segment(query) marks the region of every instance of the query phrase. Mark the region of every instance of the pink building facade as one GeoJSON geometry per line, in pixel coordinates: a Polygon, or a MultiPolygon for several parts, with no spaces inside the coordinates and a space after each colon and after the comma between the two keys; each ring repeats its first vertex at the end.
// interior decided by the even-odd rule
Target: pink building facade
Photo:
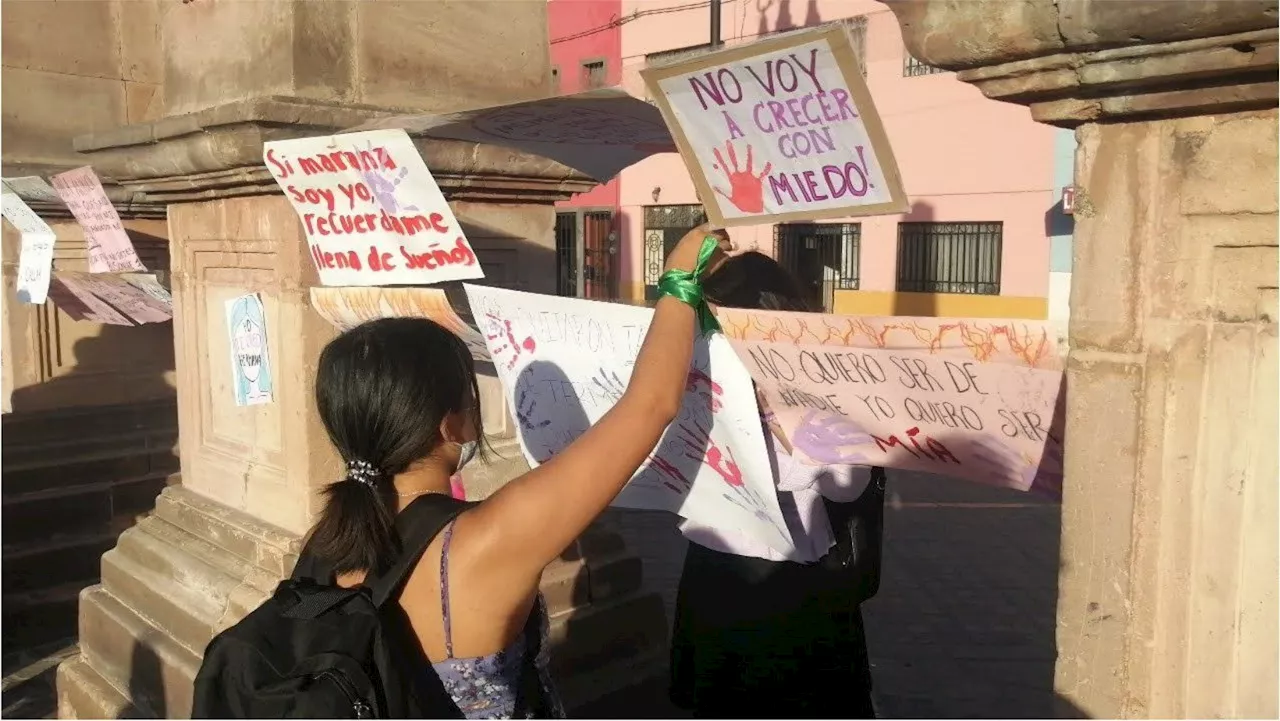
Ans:
{"type": "MultiPolygon", "coordinates": [[[[560,295],[612,299],[626,297],[621,281],[624,276],[627,257],[623,250],[619,208],[621,179],[615,179],[558,205],[556,230],[558,270],[557,284],[560,295]]],[[[594,88],[621,86],[621,0],[548,0],[547,6],[553,90],[558,94],[571,94],[594,88]]]]}
{"type": "MultiPolygon", "coordinates": [[[[812,289],[815,302],[836,313],[1047,318],[1048,311],[1051,229],[1061,209],[1054,174],[1055,129],[1034,123],[1025,107],[991,101],[950,74],[919,64],[906,52],[895,17],[883,4],[869,0],[738,0],[720,4],[719,39],[728,46],[778,32],[844,21],[860,40],[867,81],[895,152],[911,205],[909,212],[894,216],[737,228],[733,233],[739,245],[774,255],[812,289]]],[[[665,245],[699,220],[701,206],[679,155],[655,156],[624,171],[618,180],[590,194],[602,201],[616,193],[617,298],[639,300],[651,295],[665,245]]],[[[639,73],[646,65],[706,51],[712,37],[711,3],[682,0],[620,0],[617,19],[602,35],[617,33],[620,84],[636,97],[649,97],[639,73]]],[[[586,1],[550,0],[553,62],[571,41],[557,43],[555,39],[593,30],[578,10],[605,4],[586,1]],[[573,15],[574,29],[556,22],[573,15]]],[[[600,8],[593,27],[609,24],[600,8]]]]}

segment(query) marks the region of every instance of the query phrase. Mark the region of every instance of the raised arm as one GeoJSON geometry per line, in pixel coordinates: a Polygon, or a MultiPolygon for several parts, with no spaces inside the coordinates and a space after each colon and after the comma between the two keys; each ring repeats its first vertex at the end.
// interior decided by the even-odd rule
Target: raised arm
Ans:
{"type": "MultiPolygon", "coordinates": [[[[666,296],[659,300],[625,392],[612,408],[571,445],[538,467],[512,481],[467,515],[469,533],[484,534],[482,545],[489,560],[509,575],[535,583],[543,568],[563,552],[612,501],[653,450],[679,410],[692,357],[696,317],[695,308],[675,298],[666,296]]],[[[706,236],[716,235],[721,251],[728,248],[728,238],[721,232],[712,233],[704,226],[689,232],[668,257],[667,270],[693,271],[706,236]]]]}

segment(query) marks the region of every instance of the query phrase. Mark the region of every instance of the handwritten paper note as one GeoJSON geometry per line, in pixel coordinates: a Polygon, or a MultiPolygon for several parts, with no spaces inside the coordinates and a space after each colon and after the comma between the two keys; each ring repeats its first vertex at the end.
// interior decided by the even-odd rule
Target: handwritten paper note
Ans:
{"type": "Polygon", "coordinates": [[[154,273],[129,273],[119,275],[122,279],[147,295],[152,299],[171,316],[173,300],[170,291],[161,284],[154,273]]]}
{"type": "MultiPolygon", "coordinates": [[[[653,315],[651,309],[468,285],[466,292],[515,416],[524,453],[532,464],[542,463],[570,444],[614,405],[627,386],[636,355],[653,315]]],[[[666,510],[711,526],[740,529],[782,552],[793,548],[779,508],[762,427],[749,377],[722,335],[698,341],[681,412],[656,449],[614,503],[621,507],[666,510]]]]}
{"type": "Polygon", "coordinates": [[[52,185],[84,231],[88,250],[90,272],[95,273],[145,270],[116,211],[91,167],[86,166],[53,176],[52,185]]]}
{"type": "Polygon", "coordinates": [[[473,326],[464,321],[453,308],[444,291],[437,288],[327,288],[313,287],[310,291],[312,307],[324,318],[337,328],[344,331],[369,320],[391,317],[413,317],[428,318],[445,327],[464,341],[475,360],[487,362],[491,360],[483,335],[473,326]]]}
{"type": "Polygon", "coordinates": [[[232,375],[232,386],[237,406],[248,406],[270,403],[273,399],[273,379],[263,305],[259,295],[254,293],[227,300],[226,305],[232,375]]]}
{"type": "Polygon", "coordinates": [[[92,274],[64,271],[56,275],[64,287],[65,292],[54,298],[55,303],[72,318],[119,325],[127,325],[165,322],[172,318],[171,304],[166,304],[132,284],[123,274],[92,274]]]}
{"type": "Polygon", "coordinates": [[[889,348],[888,332],[858,333],[860,319],[854,317],[736,310],[721,314],[731,341],[801,459],[815,465],[838,464],[876,465],[925,471],[1026,491],[1034,486],[1051,494],[1061,493],[1062,431],[1054,422],[1062,375],[1050,332],[1042,326],[1043,343],[1035,340],[1037,333],[1018,321],[971,321],[953,335],[963,343],[945,346],[947,319],[894,319],[937,324],[945,329],[937,334],[922,333],[914,345],[899,334],[896,348],[889,348]]]}
{"type": "Polygon", "coordinates": [[[383,130],[264,143],[264,161],[301,218],[322,285],[333,286],[419,285],[483,277],[483,271],[461,227],[413,143],[403,130],[383,130]]]}
{"type": "Polygon", "coordinates": [[[640,71],[677,141],[712,222],[726,227],[779,221],[893,213],[907,209],[907,201],[893,155],[845,29],[832,27],[735,47],[682,62],[640,71]]]}
{"type": "Polygon", "coordinates": [[[44,178],[36,176],[2,178],[3,185],[7,190],[32,201],[62,205],[63,203],[57,192],[44,178]]]}
{"type": "Polygon", "coordinates": [[[130,319],[139,324],[165,322],[172,318],[171,306],[167,306],[131,283],[121,275],[82,275],[78,278],[80,286],[107,303],[130,319]]]}
{"type": "Polygon", "coordinates": [[[81,282],[88,275],[79,273],[66,273],[60,272],[53,277],[49,290],[49,298],[62,312],[75,321],[86,321],[112,325],[130,326],[135,325],[132,321],[99,298],[81,282]]]}
{"type": "Polygon", "coordinates": [[[57,236],[47,223],[42,219],[14,193],[4,192],[0,197],[0,208],[4,217],[19,231],[21,240],[16,292],[18,299],[26,303],[42,304],[46,301],[51,278],[53,253],[57,236]]]}

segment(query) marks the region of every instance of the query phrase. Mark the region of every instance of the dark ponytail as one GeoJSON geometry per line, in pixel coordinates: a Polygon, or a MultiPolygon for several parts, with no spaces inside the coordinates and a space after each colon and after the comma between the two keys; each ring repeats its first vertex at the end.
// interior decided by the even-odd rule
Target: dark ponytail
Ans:
{"type": "Polygon", "coordinates": [[[478,406],[478,388],[471,354],[459,337],[430,320],[418,318],[386,318],[362,324],[333,339],[322,351],[316,375],[316,402],[321,421],[348,469],[344,479],[324,487],[325,506],[311,533],[309,548],[321,559],[332,565],[337,575],[359,571],[382,572],[400,552],[390,504],[394,494],[393,478],[435,451],[441,441],[440,424],[448,413],[468,414],[483,448],[484,439],[478,406]]]}

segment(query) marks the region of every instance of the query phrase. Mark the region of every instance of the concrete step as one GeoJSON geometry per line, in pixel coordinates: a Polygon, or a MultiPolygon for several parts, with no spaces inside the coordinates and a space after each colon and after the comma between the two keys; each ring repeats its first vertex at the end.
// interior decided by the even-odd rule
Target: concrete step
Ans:
{"type": "Polygon", "coordinates": [[[78,595],[84,583],[71,583],[39,589],[10,592],[6,587],[3,595],[1,616],[3,620],[0,636],[6,654],[43,645],[59,639],[74,636],[77,623],[78,595]]]}
{"type": "MultiPolygon", "coordinates": [[[[179,471],[178,450],[176,438],[169,438],[167,445],[148,444],[141,447],[114,447],[104,452],[88,452],[82,448],[59,454],[43,452],[37,460],[21,465],[5,463],[3,496],[6,502],[10,499],[115,481],[121,479],[173,474],[179,471]]],[[[6,459],[10,453],[6,447],[6,459]]]]}
{"type": "Polygon", "coordinates": [[[31,413],[23,412],[4,414],[0,421],[0,433],[4,438],[6,471],[10,462],[17,462],[22,456],[9,459],[10,451],[24,449],[49,451],[60,448],[74,449],[87,440],[92,443],[103,439],[133,435],[177,435],[177,415],[176,402],[172,400],[154,402],[90,407],[31,413]]]}
{"type": "Polygon", "coordinates": [[[270,580],[248,578],[247,582],[268,593],[274,589],[276,580],[287,576],[293,569],[301,543],[299,537],[205,498],[178,485],[166,489],[155,502],[155,515],[199,539],[207,539],[218,548],[219,555],[226,553],[248,562],[261,569],[270,580]]]}
{"type": "Polygon", "coordinates": [[[80,645],[84,657],[98,674],[114,687],[128,689],[132,702],[162,717],[185,718],[189,716],[192,699],[192,687],[201,662],[201,656],[180,644],[173,638],[124,605],[101,585],[84,590],[82,595],[80,621],[80,645]],[[120,653],[125,648],[132,650],[127,654],[120,653]]]}
{"type": "Polygon", "coordinates": [[[161,474],[54,490],[17,497],[6,497],[0,509],[4,529],[3,536],[5,546],[23,546],[43,542],[54,542],[72,537],[101,534],[116,534],[133,524],[138,516],[151,510],[158,494],[169,484],[177,481],[177,475],[161,474]]]}
{"type": "MultiPolygon", "coordinates": [[[[181,561],[184,569],[194,568],[238,581],[235,592],[228,596],[224,622],[237,620],[258,606],[275,588],[279,580],[252,564],[201,537],[196,536],[158,516],[152,516],[140,522],[136,528],[149,536],[150,540],[170,549],[180,549],[180,553],[159,559],[147,555],[149,550],[155,548],[154,543],[134,549],[135,536],[120,539],[149,564],[168,564],[181,561]],[[188,563],[188,559],[196,561],[194,566],[188,563]]],[[[156,568],[169,569],[173,567],[166,565],[156,568]]]]}
{"type": "Polygon", "coordinates": [[[120,544],[102,557],[102,583],[111,594],[132,608],[145,609],[148,621],[175,639],[194,653],[201,653],[211,638],[225,611],[227,595],[238,582],[189,558],[185,559],[176,551],[131,529],[121,536],[120,544]],[[183,560],[190,560],[190,566],[182,567],[183,560]]]}
{"type": "Polygon", "coordinates": [[[156,718],[141,711],[131,703],[126,695],[104,679],[81,657],[63,663],[58,667],[56,684],[58,719],[101,719],[156,718]]]}
{"type": "Polygon", "coordinates": [[[100,574],[100,556],[116,544],[116,535],[108,533],[91,533],[66,536],[51,540],[42,539],[21,544],[4,545],[1,586],[8,592],[17,592],[77,582],[86,587],[97,582],[100,574]]]}

